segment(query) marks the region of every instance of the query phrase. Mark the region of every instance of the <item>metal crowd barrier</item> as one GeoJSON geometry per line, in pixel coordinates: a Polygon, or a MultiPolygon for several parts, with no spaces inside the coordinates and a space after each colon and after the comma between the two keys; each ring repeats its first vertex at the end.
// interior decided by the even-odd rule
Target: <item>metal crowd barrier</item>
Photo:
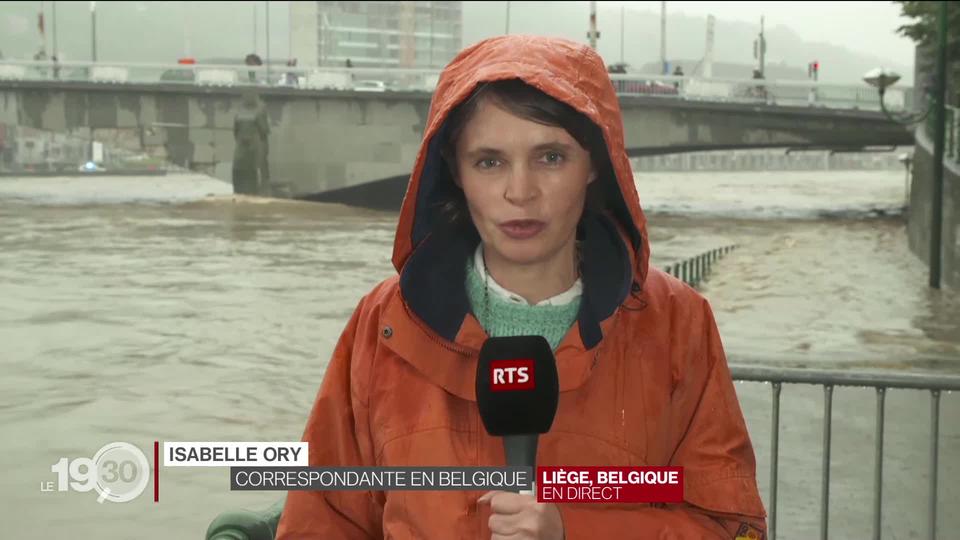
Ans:
{"type": "Polygon", "coordinates": [[[769,538],[773,540],[776,536],[779,423],[780,398],[782,384],[802,384],[821,385],[824,389],[824,423],[822,445],[822,486],[820,512],[820,538],[827,539],[829,530],[828,515],[830,488],[830,469],[833,387],[838,386],[876,388],[876,435],[874,479],[873,538],[881,539],[884,419],[886,390],[891,388],[929,391],[931,396],[930,471],[928,522],[929,538],[936,539],[937,507],[940,392],[960,391],[960,376],[899,373],[878,373],[785,368],[747,365],[730,365],[733,379],[739,381],[772,383],[772,406],[770,491],[768,533],[769,538]]]}
{"type": "Polygon", "coordinates": [[[684,260],[674,263],[663,268],[663,270],[690,285],[696,287],[709,275],[713,263],[717,261],[724,255],[728,254],[738,246],[735,245],[730,245],[717,248],[684,260]]]}

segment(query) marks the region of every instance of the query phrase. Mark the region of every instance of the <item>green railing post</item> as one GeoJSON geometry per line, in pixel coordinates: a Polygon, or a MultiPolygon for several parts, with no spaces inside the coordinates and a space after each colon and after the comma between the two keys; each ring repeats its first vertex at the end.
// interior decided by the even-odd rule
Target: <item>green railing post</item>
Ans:
{"type": "Polygon", "coordinates": [[[728,245],[706,251],[697,255],[669,265],[664,268],[666,272],[681,280],[689,285],[696,287],[706,280],[712,270],[712,264],[720,260],[724,254],[728,253],[736,247],[735,245],[728,245]]]}
{"type": "Polygon", "coordinates": [[[947,10],[947,1],[940,0],[938,12],[938,43],[936,61],[936,71],[933,101],[934,110],[932,116],[934,124],[934,147],[932,168],[933,186],[931,199],[932,209],[930,218],[929,271],[929,287],[940,290],[941,284],[943,201],[944,151],[945,147],[946,115],[945,107],[946,87],[947,10]]]}

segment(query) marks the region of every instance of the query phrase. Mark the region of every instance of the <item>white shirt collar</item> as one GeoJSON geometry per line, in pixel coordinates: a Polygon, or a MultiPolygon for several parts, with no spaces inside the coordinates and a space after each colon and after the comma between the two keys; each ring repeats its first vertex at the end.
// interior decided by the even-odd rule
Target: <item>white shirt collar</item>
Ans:
{"type": "MultiPolygon", "coordinates": [[[[530,305],[523,297],[506,289],[496,282],[492,276],[488,275],[483,256],[482,243],[477,246],[474,257],[474,263],[476,271],[487,283],[490,291],[496,294],[506,300],[514,303],[530,305]]],[[[574,301],[582,295],[583,286],[581,278],[578,278],[575,283],[566,291],[557,295],[534,304],[540,306],[548,305],[555,306],[565,305],[574,301]]]]}

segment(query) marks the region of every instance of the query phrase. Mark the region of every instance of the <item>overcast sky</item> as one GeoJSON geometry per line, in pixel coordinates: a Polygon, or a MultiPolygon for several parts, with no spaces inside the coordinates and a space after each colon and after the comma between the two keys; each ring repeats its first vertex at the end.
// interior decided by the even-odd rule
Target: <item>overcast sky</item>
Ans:
{"type": "MultiPolygon", "coordinates": [[[[764,15],[766,27],[781,25],[788,26],[805,40],[826,42],[862,52],[889,58],[899,64],[913,65],[914,46],[913,42],[896,34],[896,28],[910,20],[900,17],[900,6],[888,1],[862,1],[804,2],[794,1],[771,2],[731,1],[675,1],[666,3],[668,15],[672,12],[703,16],[712,14],[719,19],[753,22],[759,26],[760,15],[764,15]]],[[[633,9],[659,12],[661,1],[627,1],[613,3],[626,5],[633,9]]]]}
{"type": "MultiPolygon", "coordinates": [[[[780,37],[769,41],[768,62],[786,62],[801,70],[807,61],[820,57],[807,58],[801,46],[822,51],[825,43],[869,58],[851,67],[851,58],[843,64],[844,73],[828,61],[823,68],[823,77],[845,76],[857,82],[862,71],[888,61],[901,71],[906,81],[911,78],[914,46],[911,41],[895,34],[896,27],[909,21],[900,16],[900,6],[889,1],[855,2],[821,2],[671,1],[665,3],[674,28],[667,36],[668,59],[679,54],[689,60],[702,56],[704,33],[703,19],[712,13],[727,32],[717,36],[717,50],[727,49],[716,60],[746,64],[754,62],[750,49],[762,15],[766,16],[766,29],[780,37]],[[698,19],[694,28],[677,32],[677,25],[698,19]],[[797,37],[785,48],[783,39],[786,32],[797,37]],[[732,55],[731,42],[741,48],[732,55]]],[[[184,53],[187,43],[192,43],[192,54],[204,57],[239,57],[252,49],[253,40],[264,46],[263,25],[264,2],[102,2],[97,5],[101,55],[129,61],[164,61],[184,53]],[[253,38],[253,9],[259,12],[258,38],[253,38]],[[191,18],[188,13],[203,13],[191,18]],[[187,40],[184,31],[193,36],[187,40]]],[[[655,34],[630,37],[626,59],[638,66],[658,59],[659,43],[658,18],[661,1],[605,1],[600,3],[601,53],[615,59],[620,57],[618,14],[621,5],[643,16],[626,17],[655,34]]],[[[512,1],[512,31],[558,35],[586,42],[588,1],[561,3],[512,1]]],[[[52,2],[15,1],[0,3],[0,49],[9,57],[31,58],[40,45],[35,16],[42,5],[48,17],[48,34],[52,34],[52,2]]],[[[88,2],[59,2],[61,54],[71,59],[86,59],[90,55],[88,2]]],[[[507,3],[502,1],[464,4],[464,46],[503,31],[507,3]]],[[[274,54],[290,55],[288,33],[289,17],[288,1],[270,2],[271,38],[274,54]]],[[[835,50],[829,53],[833,59],[839,58],[835,50]]]]}

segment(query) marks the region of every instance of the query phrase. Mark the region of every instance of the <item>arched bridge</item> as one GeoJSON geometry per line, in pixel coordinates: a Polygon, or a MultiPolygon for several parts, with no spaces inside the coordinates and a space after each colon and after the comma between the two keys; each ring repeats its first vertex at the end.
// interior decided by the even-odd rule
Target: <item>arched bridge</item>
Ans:
{"type": "MultiPolygon", "coordinates": [[[[55,79],[51,67],[36,76],[37,66],[0,63],[0,123],[90,138],[107,145],[149,154],[226,180],[230,179],[234,148],[233,124],[243,93],[254,88],[265,104],[270,123],[269,162],[271,181],[288,196],[320,200],[335,200],[381,207],[397,207],[418,149],[430,102],[430,74],[418,73],[417,84],[389,85],[356,80],[357,75],[317,78],[306,72],[277,74],[279,84],[266,84],[262,68],[221,68],[217,79],[195,66],[177,66],[194,78],[153,80],[123,78],[115,68],[111,77],[97,77],[89,65],[80,77],[67,75],[65,66],[55,79]]],[[[618,74],[613,80],[620,93],[628,152],[634,156],[679,152],[753,148],[852,148],[914,144],[912,134],[877,111],[876,95],[866,87],[843,87],[795,83],[768,83],[760,87],[757,81],[697,81],[667,77],[640,83],[618,74]]]]}

